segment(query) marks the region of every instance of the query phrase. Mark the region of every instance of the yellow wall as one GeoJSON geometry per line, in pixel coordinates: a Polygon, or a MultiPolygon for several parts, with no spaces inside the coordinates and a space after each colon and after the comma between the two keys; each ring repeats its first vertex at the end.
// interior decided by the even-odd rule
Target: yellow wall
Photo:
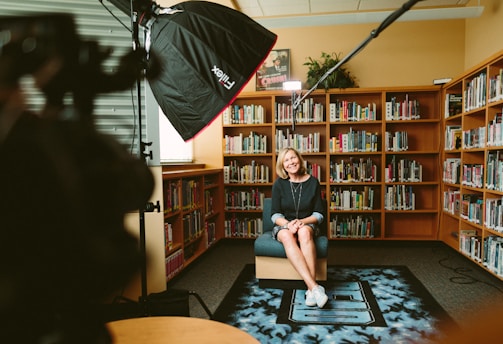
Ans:
{"type": "MultiPolygon", "coordinates": [[[[466,23],[465,42],[465,64],[464,69],[466,70],[480,63],[489,57],[503,50],[503,2],[500,0],[480,0],[480,5],[485,7],[484,11],[481,17],[472,19],[467,19],[466,23]]],[[[479,0],[471,0],[469,5],[477,5],[479,0]]]]}
{"type": "MultiPolygon", "coordinates": [[[[491,55],[503,49],[503,40],[499,34],[503,28],[503,17],[501,0],[481,0],[481,5],[485,6],[483,17],[474,19],[412,22],[396,22],[388,27],[364,49],[350,60],[347,66],[356,77],[360,87],[372,87],[430,85],[433,79],[459,76],[468,68],[479,63],[491,55]]],[[[322,52],[348,54],[370,35],[371,31],[379,26],[379,22],[374,24],[342,25],[320,27],[286,28],[272,30],[279,36],[275,48],[287,48],[291,50],[291,79],[305,81],[307,69],[303,64],[308,57],[319,58],[322,52]]],[[[214,122],[194,139],[196,162],[206,163],[209,167],[223,167],[221,144],[223,134],[220,116],[214,122]]],[[[255,91],[255,81],[253,77],[243,91],[255,91]]],[[[479,0],[471,0],[472,5],[476,5],[479,0]]]]}

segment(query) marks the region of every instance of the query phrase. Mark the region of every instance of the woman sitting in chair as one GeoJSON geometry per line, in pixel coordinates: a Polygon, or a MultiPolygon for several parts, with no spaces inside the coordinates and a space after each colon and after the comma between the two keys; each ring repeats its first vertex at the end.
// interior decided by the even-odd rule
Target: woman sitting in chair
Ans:
{"type": "Polygon", "coordinates": [[[285,148],[279,152],[276,165],[276,171],[279,177],[274,183],[272,189],[272,196],[271,219],[275,226],[273,230],[273,237],[283,244],[287,257],[292,265],[303,279],[307,287],[305,302],[307,306],[317,306],[321,308],[326,304],[328,298],[323,287],[317,284],[315,279],[316,249],[314,239],[319,231],[319,225],[323,222],[325,209],[321,197],[321,188],[318,180],[307,173],[304,160],[299,152],[292,148],[285,148]]]}

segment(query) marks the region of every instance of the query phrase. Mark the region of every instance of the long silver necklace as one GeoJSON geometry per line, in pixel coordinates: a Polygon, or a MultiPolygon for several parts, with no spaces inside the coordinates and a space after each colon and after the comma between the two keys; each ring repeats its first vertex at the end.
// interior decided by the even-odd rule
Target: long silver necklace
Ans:
{"type": "Polygon", "coordinates": [[[293,183],[294,182],[290,181],[291,191],[293,199],[293,203],[295,208],[296,214],[296,219],[298,219],[299,210],[302,191],[302,182],[294,188],[293,183]],[[299,192],[298,200],[297,201],[295,195],[297,192],[298,190],[299,192]]]}

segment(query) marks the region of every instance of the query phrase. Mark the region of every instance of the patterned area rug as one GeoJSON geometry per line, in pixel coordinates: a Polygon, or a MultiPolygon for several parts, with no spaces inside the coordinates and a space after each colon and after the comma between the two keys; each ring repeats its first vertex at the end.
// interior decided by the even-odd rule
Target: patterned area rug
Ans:
{"type": "Polygon", "coordinates": [[[406,266],[328,266],[328,281],[320,283],[325,286],[329,301],[323,309],[304,306],[305,289],[284,288],[285,283],[279,283],[277,287],[261,287],[255,276],[255,266],[251,264],[245,267],[214,314],[214,319],[229,324],[249,333],[264,344],[275,343],[345,343],[432,343],[441,342],[445,328],[456,326],[450,317],[406,266]]]}

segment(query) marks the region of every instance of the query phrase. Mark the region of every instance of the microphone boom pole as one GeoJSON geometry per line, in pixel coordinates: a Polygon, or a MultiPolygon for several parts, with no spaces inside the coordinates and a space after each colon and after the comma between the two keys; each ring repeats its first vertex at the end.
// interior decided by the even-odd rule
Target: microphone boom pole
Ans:
{"type": "Polygon", "coordinates": [[[295,122],[296,114],[300,105],[305,98],[315,90],[318,88],[319,84],[325,80],[328,76],[334,72],[358,53],[366,46],[370,43],[371,40],[375,38],[386,28],[395,21],[403,14],[407,11],[415,4],[420,0],[409,0],[398,9],[393,12],[381,23],[379,27],[371,31],[370,35],[363,41],[354,49],[334,66],[327,71],[304,95],[299,94],[299,97],[293,97],[292,102],[293,119],[292,128],[295,129],[295,122]]]}

